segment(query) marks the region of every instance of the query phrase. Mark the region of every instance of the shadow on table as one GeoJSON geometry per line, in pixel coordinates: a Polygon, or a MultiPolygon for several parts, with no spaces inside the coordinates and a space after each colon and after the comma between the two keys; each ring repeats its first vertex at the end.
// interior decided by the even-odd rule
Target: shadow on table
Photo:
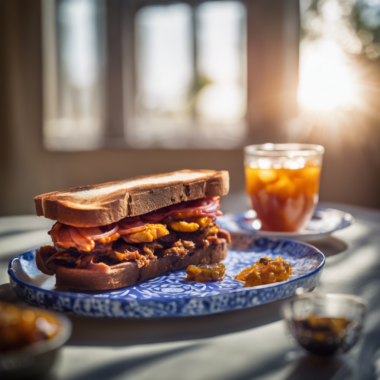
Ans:
{"type": "Polygon", "coordinates": [[[254,366],[245,370],[234,376],[234,380],[248,380],[265,377],[269,375],[269,377],[284,380],[341,380],[351,378],[347,376],[352,375],[352,366],[349,359],[345,356],[341,356],[329,358],[322,358],[315,356],[309,355],[300,349],[296,349],[288,352],[280,352],[275,355],[272,353],[269,354],[267,360],[263,361],[258,366],[256,362],[254,366]]]}
{"type": "Polygon", "coordinates": [[[286,355],[280,354],[276,356],[269,355],[267,360],[260,365],[250,369],[247,369],[246,371],[234,376],[234,380],[249,380],[262,377],[269,374],[273,374],[289,366],[293,366],[293,370],[288,374],[283,377],[279,376],[278,378],[282,380],[322,380],[343,379],[350,369],[344,359],[338,358],[334,358],[327,360],[310,356],[306,354],[298,359],[290,362],[286,359],[286,355]],[[342,373],[343,377],[337,376],[337,375],[342,373]]]}
{"type": "MultiPolygon", "coordinates": [[[[112,346],[117,347],[151,343],[169,342],[207,338],[245,330],[257,327],[280,320],[279,310],[284,299],[266,304],[240,310],[216,314],[200,316],[171,318],[127,319],[119,319],[88,317],[78,316],[67,314],[73,324],[73,332],[68,344],[80,346],[112,346]]],[[[10,284],[2,284],[0,288],[0,300],[15,303],[26,304],[12,292],[10,284]]]]}
{"type": "Polygon", "coordinates": [[[302,380],[306,379],[311,380],[318,380],[322,379],[326,380],[335,379],[333,380],[344,379],[351,373],[351,367],[347,359],[343,357],[336,357],[325,359],[307,355],[296,362],[295,368],[293,370],[284,380],[302,380]]]}
{"type": "Polygon", "coordinates": [[[162,360],[166,360],[172,357],[194,349],[198,349],[202,344],[193,344],[188,346],[184,347],[167,350],[163,352],[131,358],[123,358],[100,366],[96,366],[88,371],[84,371],[72,377],[70,377],[66,380],[81,380],[85,379],[98,380],[102,380],[112,378],[127,378],[129,373],[153,364],[162,360]]]}
{"type": "Polygon", "coordinates": [[[330,236],[324,239],[313,241],[311,241],[308,243],[314,246],[318,249],[324,254],[326,258],[339,254],[347,250],[348,249],[348,245],[343,241],[339,239],[332,236],[330,236]]]}
{"type": "Polygon", "coordinates": [[[120,346],[127,346],[139,344],[158,343],[200,339],[208,338],[241,331],[257,327],[280,320],[279,310],[283,300],[241,310],[209,315],[188,317],[168,318],[128,319],[90,318],[92,317],[69,316],[73,324],[73,335],[68,343],[73,345],[120,346]]]}

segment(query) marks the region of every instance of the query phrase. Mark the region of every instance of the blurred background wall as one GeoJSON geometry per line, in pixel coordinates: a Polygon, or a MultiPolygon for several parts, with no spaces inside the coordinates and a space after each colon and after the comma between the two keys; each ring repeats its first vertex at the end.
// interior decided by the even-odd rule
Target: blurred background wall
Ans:
{"type": "Polygon", "coordinates": [[[0,215],[34,213],[33,197],[42,193],[64,188],[186,168],[205,168],[230,170],[232,192],[244,191],[243,146],[253,143],[278,142],[308,142],[322,144],[326,149],[321,186],[321,200],[380,207],[379,154],[380,66],[380,5],[364,1],[346,2],[337,0],[313,1],[252,0],[247,2],[229,1],[186,1],[72,0],[42,1],[2,0],[0,8],[0,215]]]}

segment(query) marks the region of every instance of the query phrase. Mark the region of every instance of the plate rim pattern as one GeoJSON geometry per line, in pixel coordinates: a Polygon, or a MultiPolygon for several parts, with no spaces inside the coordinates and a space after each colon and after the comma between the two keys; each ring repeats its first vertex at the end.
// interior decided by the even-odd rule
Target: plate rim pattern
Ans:
{"type": "Polygon", "coordinates": [[[288,239],[267,237],[251,236],[252,242],[258,240],[265,240],[272,242],[289,243],[311,248],[315,254],[320,255],[321,261],[318,266],[307,273],[287,281],[263,286],[248,288],[243,288],[230,293],[182,298],[167,297],[163,298],[156,297],[132,301],[118,298],[102,298],[102,294],[108,294],[107,291],[101,292],[84,292],[76,293],[68,291],[62,292],[41,288],[18,277],[14,269],[16,262],[26,255],[34,255],[35,248],[19,254],[10,261],[8,270],[11,286],[18,295],[26,301],[34,305],[57,311],[68,312],[79,315],[106,317],[138,318],[173,317],[210,314],[235,310],[258,305],[270,302],[293,295],[298,287],[313,288],[318,284],[325,262],[325,257],[321,251],[309,244],[288,239]]]}

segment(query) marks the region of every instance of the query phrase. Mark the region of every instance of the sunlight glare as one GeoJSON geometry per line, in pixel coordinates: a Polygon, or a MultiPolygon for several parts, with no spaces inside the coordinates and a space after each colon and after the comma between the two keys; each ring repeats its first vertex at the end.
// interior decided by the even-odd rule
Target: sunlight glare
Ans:
{"type": "Polygon", "coordinates": [[[298,102],[302,108],[323,111],[329,111],[341,107],[349,107],[354,106],[358,98],[357,83],[355,79],[355,74],[347,63],[344,51],[338,44],[330,40],[324,39],[318,41],[302,43],[301,48],[300,71],[300,79],[298,95],[298,102]]]}

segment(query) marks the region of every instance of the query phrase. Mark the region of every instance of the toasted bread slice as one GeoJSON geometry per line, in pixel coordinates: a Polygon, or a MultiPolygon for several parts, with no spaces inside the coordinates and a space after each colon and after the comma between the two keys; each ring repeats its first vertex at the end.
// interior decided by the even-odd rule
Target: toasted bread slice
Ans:
{"type": "Polygon", "coordinates": [[[126,217],[142,215],[152,211],[184,201],[199,199],[204,197],[221,196],[226,195],[229,190],[229,175],[227,171],[200,170],[183,170],[165,174],[135,177],[127,180],[111,182],[97,185],[84,186],[43,194],[34,198],[37,215],[62,222],[62,223],[78,227],[92,227],[110,224],[126,217]]]}
{"type": "Polygon", "coordinates": [[[219,245],[213,244],[206,248],[199,248],[189,253],[183,258],[176,256],[169,256],[152,260],[147,267],[138,268],[136,261],[130,261],[110,266],[108,271],[104,273],[80,268],[73,268],[57,265],[53,267],[45,266],[45,258],[41,257],[39,249],[36,252],[36,258],[37,266],[43,273],[51,275],[54,271],[56,275],[56,286],[66,288],[80,290],[108,290],[121,288],[134,285],[151,278],[153,278],[168,272],[184,269],[191,265],[218,263],[226,258],[227,252],[227,243],[219,245]]]}

